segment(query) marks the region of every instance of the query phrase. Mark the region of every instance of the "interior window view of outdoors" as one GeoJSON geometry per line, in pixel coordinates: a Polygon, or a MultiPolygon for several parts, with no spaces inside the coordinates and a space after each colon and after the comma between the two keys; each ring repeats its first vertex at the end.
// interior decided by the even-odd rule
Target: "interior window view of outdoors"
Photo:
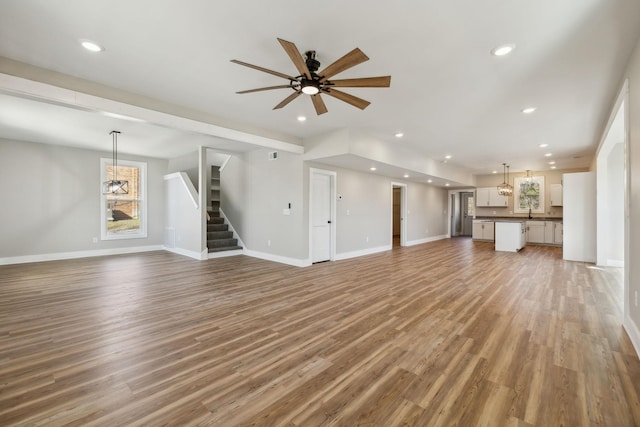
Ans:
{"type": "MultiPolygon", "coordinates": [[[[110,235],[121,234],[138,233],[141,228],[140,220],[141,212],[140,167],[119,165],[117,169],[118,175],[117,179],[128,181],[128,194],[111,194],[107,195],[107,233],[110,235]]],[[[106,176],[107,180],[115,179],[113,172],[113,167],[110,163],[106,169],[106,176]]]]}

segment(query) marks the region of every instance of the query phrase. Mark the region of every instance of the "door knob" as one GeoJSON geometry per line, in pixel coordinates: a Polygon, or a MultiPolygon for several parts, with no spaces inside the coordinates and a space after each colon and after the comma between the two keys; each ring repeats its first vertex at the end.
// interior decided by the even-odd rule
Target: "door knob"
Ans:
{"type": "Polygon", "coordinates": [[[331,221],[329,220],[326,222],[329,224],[331,224],[331,221]]]}

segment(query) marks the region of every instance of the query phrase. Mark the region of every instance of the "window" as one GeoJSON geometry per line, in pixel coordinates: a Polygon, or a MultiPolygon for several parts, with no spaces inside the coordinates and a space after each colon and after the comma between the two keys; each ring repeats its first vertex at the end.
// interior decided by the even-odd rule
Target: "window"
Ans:
{"type": "MultiPolygon", "coordinates": [[[[146,172],[146,163],[141,162],[118,160],[117,174],[119,179],[128,181],[128,194],[101,194],[101,240],[137,238],[147,238],[146,172]]],[[[101,158],[101,188],[103,182],[114,179],[112,159],[101,158]]]]}
{"type": "Polygon", "coordinates": [[[526,213],[530,211],[533,213],[544,213],[544,176],[533,176],[531,177],[514,178],[514,212],[519,213],[526,213]]]}
{"type": "Polygon", "coordinates": [[[475,206],[474,198],[473,196],[469,196],[467,199],[467,215],[473,217],[475,216],[475,210],[474,212],[475,206]]]}

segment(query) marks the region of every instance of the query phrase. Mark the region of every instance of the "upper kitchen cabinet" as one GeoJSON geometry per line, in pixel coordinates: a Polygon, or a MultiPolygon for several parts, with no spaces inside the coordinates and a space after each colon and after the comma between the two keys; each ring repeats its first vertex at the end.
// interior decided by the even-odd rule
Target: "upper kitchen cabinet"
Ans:
{"type": "Polygon", "coordinates": [[[508,207],[508,197],[499,195],[497,187],[487,187],[483,188],[476,188],[476,207],[508,207]]]}
{"type": "Polygon", "coordinates": [[[550,206],[563,206],[563,189],[562,184],[551,184],[550,187],[550,206]]]}

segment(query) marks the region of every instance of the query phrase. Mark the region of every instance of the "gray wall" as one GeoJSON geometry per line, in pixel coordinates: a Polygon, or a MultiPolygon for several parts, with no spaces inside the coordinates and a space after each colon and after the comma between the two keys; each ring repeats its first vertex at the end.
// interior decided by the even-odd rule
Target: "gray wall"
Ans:
{"type": "Polygon", "coordinates": [[[148,238],[100,241],[100,157],[111,158],[111,153],[35,143],[0,140],[0,180],[8,187],[2,193],[2,208],[0,212],[0,258],[6,257],[27,256],[68,252],[98,250],[159,245],[163,243],[164,206],[163,179],[168,163],[164,160],[150,159],[122,155],[121,160],[147,161],[148,238]],[[98,237],[98,243],[93,243],[93,237],[98,237]]]}
{"type": "Polygon", "coordinates": [[[407,210],[408,208],[407,238],[408,242],[446,235],[448,234],[448,191],[442,188],[416,183],[409,183],[407,190],[407,210]]]}
{"type": "Polygon", "coordinates": [[[629,294],[625,296],[629,302],[630,316],[636,328],[640,330],[640,307],[634,303],[635,292],[640,293],[640,162],[640,43],[638,43],[630,60],[625,76],[629,81],[629,157],[629,185],[630,190],[629,210],[629,251],[627,267],[629,272],[629,294]]]}
{"type": "Polygon", "coordinates": [[[199,155],[198,151],[194,151],[183,156],[182,156],[171,159],[168,162],[167,173],[182,172],[186,172],[196,190],[199,191],[199,155]]]}
{"type": "MultiPolygon", "coordinates": [[[[302,156],[280,152],[277,160],[268,160],[268,150],[257,150],[251,152],[233,155],[221,173],[221,208],[249,251],[302,260],[309,259],[309,227],[308,208],[310,167],[337,172],[337,193],[343,197],[336,203],[336,255],[373,249],[391,245],[392,219],[392,180],[387,177],[310,162],[303,162],[302,156]],[[287,208],[291,202],[291,215],[283,215],[283,209],[287,208]]],[[[407,218],[407,240],[411,242],[447,234],[447,193],[444,189],[423,184],[407,182],[407,207],[410,212],[407,218]]]]}
{"type": "Polygon", "coordinates": [[[308,232],[305,227],[302,174],[302,156],[279,151],[277,160],[268,160],[268,150],[261,149],[242,154],[233,155],[221,173],[221,207],[242,240],[248,250],[276,256],[303,260],[308,257],[308,232]],[[291,202],[290,215],[283,215],[283,209],[287,208],[291,202]]]}
{"type": "Polygon", "coordinates": [[[392,188],[390,179],[382,176],[320,165],[313,165],[318,168],[337,172],[337,194],[342,196],[341,200],[337,201],[336,210],[336,253],[339,254],[391,245],[392,219],[392,188]]]}
{"type": "Polygon", "coordinates": [[[407,184],[407,243],[447,235],[447,191],[441,188],[419,183],[397,180],[371,173],[360,172],[317,163],[308,163],[305,169],[306,187],[305,197],[308,197],[308,183],[309,167],[333,171],[337,173],[337,194],[343,197],[337,201],[336,253],[340,254],[359,251],[391,245],[392,227],[392,182],[407,184]]]}

